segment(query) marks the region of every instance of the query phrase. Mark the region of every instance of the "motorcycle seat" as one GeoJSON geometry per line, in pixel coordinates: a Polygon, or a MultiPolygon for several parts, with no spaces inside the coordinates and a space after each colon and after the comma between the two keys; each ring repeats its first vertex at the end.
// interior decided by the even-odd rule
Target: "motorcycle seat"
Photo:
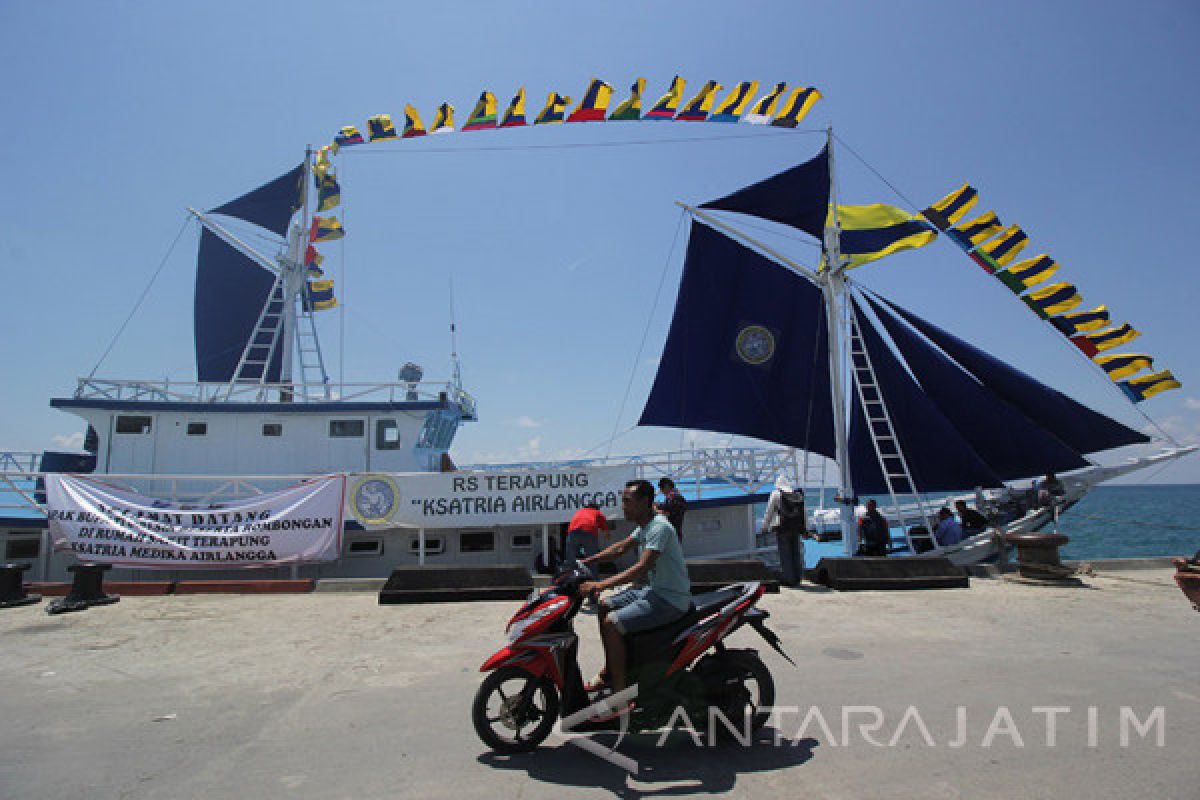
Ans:
{"type": "Polygon", "coordinates": [[[733,586],[692,596],[692,605],[701,618],[706,616],[731,602],[742,594],[742,586],[733,586]]]}

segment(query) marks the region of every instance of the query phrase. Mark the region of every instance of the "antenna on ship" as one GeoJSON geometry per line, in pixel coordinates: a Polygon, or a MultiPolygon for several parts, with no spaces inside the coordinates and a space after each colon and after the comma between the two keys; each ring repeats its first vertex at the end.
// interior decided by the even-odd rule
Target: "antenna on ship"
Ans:
{"type": "Polygon", "coordinates": [[[457,349],[457,337],[454,298],[453,279],[451,275],[449,279],[449,302],[450,332],[452,371],[452,378],[455,388],[462,390],[462,385],[460,365],[457,349]]]}

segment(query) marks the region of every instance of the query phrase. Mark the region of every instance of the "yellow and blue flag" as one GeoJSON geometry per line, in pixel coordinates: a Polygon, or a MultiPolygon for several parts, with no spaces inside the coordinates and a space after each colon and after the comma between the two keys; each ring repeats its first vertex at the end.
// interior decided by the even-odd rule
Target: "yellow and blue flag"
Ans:
{"type": "Polygon", "coordinates": [[[975,205],[978,199],[978,191],[968,184],[964,184],[961,188],[949,194],[922,211],[921,215],[941,231],[946,231],[959,222],[964,215],[975,205]]]}
{"type": "Polygon", "coordinates": [[[809,87],[804,87],[793,90],[788,100],[783,104],[783,110],[770,124],[775,127],[794,128],[805,118],[813,106],[823,96],[817,89],[809,87]]]}
{"type": "Polygon", "coordinates": [[[564,122],[567,108],[571,101],[570,96],[563,96],[555,92],[550,92],[547,97],[547,101],[545,106],[535,119],[535,125],[542,124],[555,124],[564,122]]]}
{"type": "Polygon", "coordinates": [[[743,117],[742,122],[753,124],[767,125],[771,123],[781,98],[787,90],[787,82],[779,82],[772,91],[756,102],[748,114],[743,117]]]}
{"type": "Polygon", "coordinates": [[[442,134],[454,132],[454,106],[448,103],[443,103],[438,109],[432,126],[429,131],[430,134],[442,134]]]}
{"type": "Polygon", "coordinates": [[[420,118],[418,111],[410,104],[406,104],[405,109],[405,126],[402,134],[402,138],[412,138],[426,135],[427,132],[420,118]]]}
{"type": "Polygon", "coordinates": [[[340,187],[334,174],[327,172],[324,176],[316,179],[316,186],[318,194],[317,210],[322,212],[330,210],[340,204],[340,187]]]}
{"type": "Polygon", "coordinates": [[[1011,225],[993,240],[981,245],[978,249],[986,255],[999,267],[1005,266],[1013,261],[1020,252],[1028,243],[1028,238],[1018,225],[1011,225]]]}
{"type": "Polygon", "coordinates": [[[1072,342],[1091,359],[1099,353],[1125,344],[1142,335],[1127,323],[1120,326],[1115,326],[1098,331],[1083,333],[1069,337],[1072,342]]]}
{"type": "Polygon", "coordinates": [[[344,237],[345,231],[340,221],[334,217],[322,217],[314,215],[312,219],[309,242],[324,242],[337,240],[344,237]]]}
{"type": "Polygon", "coordinates": [[[1022,297],[1023,301],[1040,316],[1046,319],[1053,315],[1069,311],[1077,307],[1082,303],[1082,299],[1074,285],[1064,282],[1059,282],[1029,293],[1022,297]]]}
{"type": "Polygon", "coordinates": [[[312,309],[317,311],[330,309],[336,307],[337,303],[334,293],[334,280],[309,280],[308,285],[309,302],[312,309]]]}
{"type": "Polygon", "coordinates": [[[1181,388],[1182,385],[1168,369],[1163,371],[1125,381],[1119,382],[1118,385],[1132,402],[1139,403],[1164,391],[1181,388]]]}
{"type": "Polygon", "coordinates": [[[310,277],[320,277],[324,275],[321,265],[325,257],[320,253],[316,249],[311,243],[306,248],[305,266],[310,277]]]}
{"type": "Polygon", "coordinates": [[[335,137],[334,142],[337,146],[350,146],[364,143],[363,137],[359,130],[353,126],[344,126],[335,137]]]}
{"type": "Polygon", "coordinates": [[[668,90],[644,117],[645,119],[666,120],[673,119],[681,101],[686,82],[681,76],[677,75],[673,78],[668,90]]]}
{"type": "Polygon", "coordinates": [[[525,105],[526,101],[525,92],[525,88],[521,87],[511,100],[501,119],[498,127],[503,128],[526,126],[525,105]]]}
{"type": "Polygon", "coordinates": [[[711,80],[706,82],[696,96],[686,103],[674,119],[685,121],[706,121],[715,101],[716,92],[724,88],[718,82],[711,80]]]}
{"type": "Polygon", "coordinates": [[[637,78],[630,88],[630,97],[617,106],[613,113],[609,116],[609,120],[628,121],[635,121],[641,119],[641,103],[646,81],[642,78],[637,78]]]}
{"type": "Polygon", "coordinates": [[[946,231],[948,236],[968,252],[997,234],[1002,230],[1002,224],[994,212],[990,211],[946,231]]]}
{"type": "Polygon", "coordinates": [[[496,99],[493,93],[485,90],[481,94],[472,112],[462,130],[469,131],[495,128],[497,119],[496,113],[497,109],[496,99]]]}
{"type": "Polygon", "coordinates": [[[1006,269],[996,272],[995,276],[1014,292],[1019,294],[1047,280],[1056,273],[1059,267],[1056,262],[1046,254],[1042,255],[1016,263],[1006,269]]]}
{"type": "Polygon", "coordinates": [[[928,223],[901,209],[885,204],[865,205],[837,205],[837,218],[841,229],[840,242],[841,255],[847,259],[846,268],[853,268],[899,251],[923,247],[935,240],[937,233],[928,223]]]}
{"type": "Polygon", "coordinates": [[[747,81],[738,84],[715,110],[709,118],[709,122],[737,123],[753,99],[759,85],[757,81],[747,81]]]}
{"type": "Polygon", "coordinates": [[[1102,328],[1110,323],[1109,311],[1105,305],[1101,305],[1089,311],[1075,312],[1054,317],[1050,321],[1062,334],[1069,337],[1081,332],[1094,331],[1102,328]]]}
{"type": "Polygon", "coordinates": [[[572,112],[566,121],[570,123],[592,121],[604,121],[607,110],[612,94],[612,87],[604,81],[597,79],[592,79],[580,103],[572,112]]]}
{"type": "Polygon", "coordinates": [[[1115,354],[1113,355],[1098,355],[1093,360],[1104,369],[1106,373],[1114,382],[1135,374],[1145,369],[1152,368],[1154,359],[1147,354],[1115,354]]]}
{"type": "Polygon", "coordinates": [[[398,138],[394,125],[389,115],[385,114],[380,114],[368,118],[368,124],[369,140],[373,142],[398,138]]]}

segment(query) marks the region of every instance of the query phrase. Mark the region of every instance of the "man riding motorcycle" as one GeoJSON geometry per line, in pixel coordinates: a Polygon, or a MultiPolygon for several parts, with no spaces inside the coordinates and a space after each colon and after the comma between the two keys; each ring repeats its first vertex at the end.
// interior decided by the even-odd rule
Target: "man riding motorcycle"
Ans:
{"type": "Polygon", "coordinates": [[[598,617],[600,633],[605,651],[607,665],[586,688],[590,691],[607,685],[616,693],[626,688],[626,649],[624,636],[668,624],[682,617],[688,610],[691,599],[690,584],[679,538],[665,516],[656,514],[654,508],[655,488],[646,480],[634,480],[627,483],[622,494],[622,507],[625,518],[639,525],[629,537],[580,562],[584,564],[613,560],[636,546],[642,546],[641,555],[633,566],[607,579],[582,583],[579,590],[585,595],[645,579],[645,585],[630,588],[601,602],[598,617]]]}

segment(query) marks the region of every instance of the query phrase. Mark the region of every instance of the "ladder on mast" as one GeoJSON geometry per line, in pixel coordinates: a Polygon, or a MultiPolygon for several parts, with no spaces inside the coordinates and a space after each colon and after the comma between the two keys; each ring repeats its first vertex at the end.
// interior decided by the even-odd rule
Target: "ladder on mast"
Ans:
{"type": "Polygon", "coordinates": [[[304,398],[314,397],[314,390],[319,389],[324,399],[330,399],[330,388],[315,323],[314,312],[311,305],[306,306],[302,301],[296,332],[297,348],[300,361],[300,375],[304,398]]]}
{"type": "Polygon", "coordinates": [[[270,365],[274,357],[283,325],[284,312],[287,301],[285,294],[285,274],[281,269],[276,275],[274,282],[236,367],[224,399],[229,400],[238,384],[257,384],[263,387],[267,382],[270,365]]]}
{"type": "Polygon", "coordinates": [[[850,313],[850,358],[857,395],[865,416],[867,426],[888,491],[895,517],[900,523],[912,555],[936,551],[939,546],[931,530],[924,501],[917,489],[890,417],[886,403],[878,385],[872,363],[861,336],[856,313],[850,313]],[[910,498],[907,509],[900,502],[910,498]],[[917,511],[916,515],[911,514],[914,507],[917,511]]]}

